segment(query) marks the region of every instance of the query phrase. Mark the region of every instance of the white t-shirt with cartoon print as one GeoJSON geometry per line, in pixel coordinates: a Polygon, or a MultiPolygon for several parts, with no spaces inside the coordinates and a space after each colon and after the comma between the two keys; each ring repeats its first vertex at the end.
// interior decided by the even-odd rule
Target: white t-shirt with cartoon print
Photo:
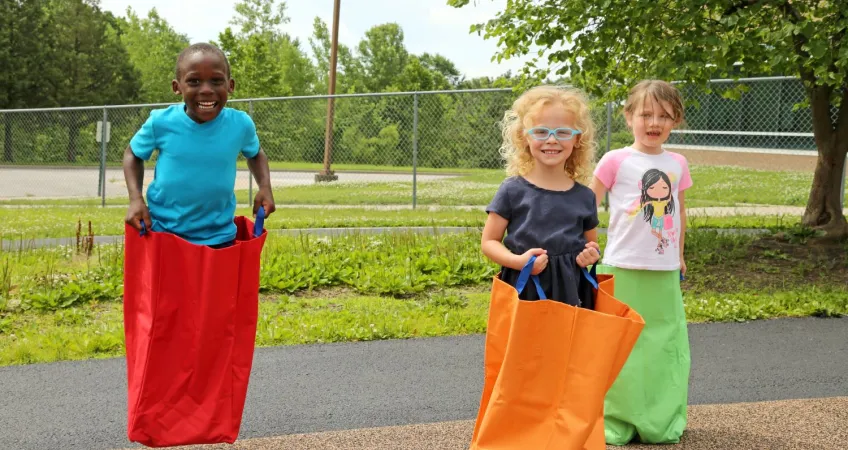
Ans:
{"type": "Polygon", "coordinates": [[[593,173],[609,191],[610,215],[607,243],[602,262],[607,265],[629,269],[656,270],[678,270],[680,266],[679,250],[680,226],[680,216],[679,193],[693,186],[686,158],[679,154],[665,151],[657,155],[644,154],[630,146],[604,154],[593,173]]]}

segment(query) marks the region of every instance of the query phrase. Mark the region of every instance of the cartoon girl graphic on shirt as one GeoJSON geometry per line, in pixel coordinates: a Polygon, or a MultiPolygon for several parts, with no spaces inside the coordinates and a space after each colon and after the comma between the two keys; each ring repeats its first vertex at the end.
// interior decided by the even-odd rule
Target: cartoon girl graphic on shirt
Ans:
{"type": "Polygon", "coordinates": [[[672,185],[668,175],[657,169],[650,169],[644,174],[640,183],[641,196],[640,201],[640,210],[642,211],[644,220],[650,224],[652,234],[657,237],[658,241],[656,252],[664,255],[664,249],[668,247],[670,241],[663,237],[663,229],[669,230],[673,228],[673,214],[676,207],[672,193],[672,185]]]}

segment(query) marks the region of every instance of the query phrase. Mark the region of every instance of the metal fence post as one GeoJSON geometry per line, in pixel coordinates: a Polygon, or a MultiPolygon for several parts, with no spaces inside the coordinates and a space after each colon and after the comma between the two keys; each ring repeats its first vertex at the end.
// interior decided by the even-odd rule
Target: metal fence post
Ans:
{"type": "Polygon", "coordinates": [[[418,124],[419,108],[418,104],[419,94],[414,92],[413,113],[413,153],[412,157],[413,173],[413,189],[412,206],[414,210],[417,205],[417,167],[418,145],[418,124]]]}
{"type": "Polygon", "coordinates": [[[101,207],[105,207],[106,203],[106,161],[108,134],[108,110],[104,106],[103,111],[103,120],[101,130],[101,150],[100,173],[100,185],[101,207]]]}
{"type": "MultiPolygon", "coordinates": [[[[247,205],[252,205],[253,201],[252,189],[253,185],[253,178],[251,173],[248,169],[249,187],[249,192],[247,200],[247,205]]],[[[253,104],[253,100],[249,100],[248,107],[249,114],[252,119],[254,115],[253,104]]]]}

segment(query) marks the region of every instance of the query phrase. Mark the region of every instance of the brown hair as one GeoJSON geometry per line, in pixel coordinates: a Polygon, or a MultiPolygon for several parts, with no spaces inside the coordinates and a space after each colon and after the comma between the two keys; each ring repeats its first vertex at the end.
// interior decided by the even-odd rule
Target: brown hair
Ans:
{"type": "Polygon", "coordinates": [[[676,125],[682,123],[684,118],[684,109],[682,97],[678,89],[668,82],[660,80],[644,80],[639,83],[630,90],[628,98],[624,106],[624,115],[631,116],[637,108],[641,107],[648,96],[652,96],[659,104],[663,101],[667,102],[671,105],[672,111],[667,111],[672,117],[676,125]]]}

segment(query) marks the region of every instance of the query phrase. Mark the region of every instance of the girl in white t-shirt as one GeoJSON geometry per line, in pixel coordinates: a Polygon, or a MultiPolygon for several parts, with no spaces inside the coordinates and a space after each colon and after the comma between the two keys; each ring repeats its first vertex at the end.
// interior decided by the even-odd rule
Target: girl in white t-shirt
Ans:
{"type": "Polygon", "coordinates": [[[608,444],[624,445],[637,438],[641,443],[678,443],[687,424],[688,381],[690,369],[689,342],[680,282],[687,269],[683,258],[686,226],[684,193],[692,184],[687,162],[683,156],[662,149],[672,130],[682,122],[684,113],[682,98],[676,88],[664,81],[648,80],[640,83],[632,89],[624,108],[626,121],[634,136],[634,142],[631,146],[608,152],[597,165],[591,186],[598,202],[609,192],[610,212],[607,246],[599,272],[615,274],[616,297],[627,303],[644,318],[646,325],[624,368],[607,395],[605,405],[605,432],[608,444]]]}

